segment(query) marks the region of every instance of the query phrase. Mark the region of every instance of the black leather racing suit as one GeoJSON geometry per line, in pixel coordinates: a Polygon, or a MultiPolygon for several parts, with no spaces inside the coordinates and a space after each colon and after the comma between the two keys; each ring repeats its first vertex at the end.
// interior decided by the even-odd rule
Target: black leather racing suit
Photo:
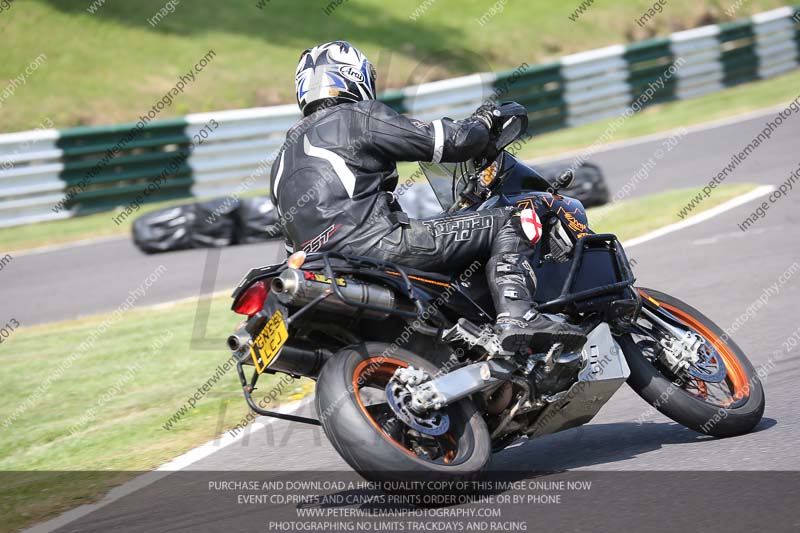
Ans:
{"type": "Polygon", "coordinates": [[[459,273],[475,260],[488,261],[486,269],[498,316],[520,319],[529,309],[534,280],[532,271],[518,250],[526,245],[511,224],[512,208],[489,209],[469,214],[447,215],[427,220],[410,219],[402,212],[391,194],[397,183],[396,161],[465,161],[480,154],[489,140],[488,128],[481,119],[474,117],[459,121],[447,119],[425,122],[407,118],[381,102],[375,100],[335,105],[312,113],[289,130],[286,142],[272,167],[271,192],[283,221],[287,244],[294,250],[316,251],[335,250],[356,255],[370,256],[426,271],[459,273]]]}

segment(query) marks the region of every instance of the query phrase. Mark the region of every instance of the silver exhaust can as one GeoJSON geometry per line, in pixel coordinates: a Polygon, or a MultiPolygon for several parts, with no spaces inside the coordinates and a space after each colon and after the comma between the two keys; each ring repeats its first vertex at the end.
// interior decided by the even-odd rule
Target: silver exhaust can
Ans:
{"type": "Polygon", "coordinates": [[[389,315],[383,312],[356,308],[340,300],[333,291],[332,283],[336,283],[339,291],[346,299],[365,304],[372,304],[393,309],[397,307],[395,294],[392,290],[376,284],[366,283],[350,278],[338,278],[331,280],[321,273],[296,269],[288,269],[279,276],[273,279],[271,285],[271,292],[275,294],[280,302],[287,306],[298,307],[305,305],[329,291],[334,293],[317,305],[317,309],[332,312],[351,314],[359,310],[366,317],[381,319],[385,318],[389,315]]]}

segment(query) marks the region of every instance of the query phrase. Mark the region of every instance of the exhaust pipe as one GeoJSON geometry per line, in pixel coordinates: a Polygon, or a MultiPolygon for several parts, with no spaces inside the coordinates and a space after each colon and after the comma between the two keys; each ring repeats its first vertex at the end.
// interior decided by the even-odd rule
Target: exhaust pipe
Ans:
{"type": "Polygon", "coordinates": [[[282,347],[276,359],[269,366],[269,370],[285,373],[296,376],[308,377],[316,379],[322,367],[332,355],[330,351],[325,349],[313,348],[301,345],[288,343],[282,347]]]}
{"type": "MultiPolygon", "coordinates": [[[[316,378],[325,362],[331,357],[332,353],[328,350],[314,347],[297,340],[291,340],[282,347],[278,355],[269,365],[268,372],[282,372],[296,376],[316,378]]],[[[243,326],[227,338],[227,343],[236,358],[244,364],[253,365],[249,349],[252,338],[243,326]]]]}
{"type": "MultiPolygon", "coordinates": [[[[323,274],[292,269],[287,269],[279,276],[273,279],[271,283],[271,293],[275,294],[279,301],[285,305],[299,307],[308,303],[331,289],[332,281],[327,279],[323,274]]],[[[388,288],[351,279],[336,279],[337,287],[345,298],[361,303],[377,305],[393,309],[398,308],[394,292],[388,288]]],[[[352,314],[356,309],[336,298],[335,294],[316,305],[318,309],[330,312],[352,314]]],[[[383,319],[388,317],[388,313],[364,309],[358,309],[364,316],[377,319],[383,319]]]]}
{"type": "MultiPolygon", "coordinates": [[[[280,276],[273,278],[269,291],[284,305],[300,308],[331,289],[331,283],[323,274],[295,269],[287,269],[280,276]]],[[[268,372],[282,372],[297,376],[316,378],[321,368],[332,354],[329,350],[316,348],[296,339],[291,339],[282,347],[280,352],[268,367],[268,372]]],[[[398,308],[394,292],[388,288],[351,279],[344,280],[336,279],[337,286],[345,298],[361,303],[373,304],[393,309],[398,308]]],[[[253,365],[248,349],[259,331],[248,331],[246,324],[227,338],[227,346],[242,363],[253,365]]],[[[357,309],[343,302],[333,295],[319,302],[314,308],[328,312],[351,315],[358,311],[363,316],[376,319],[388,318],[388,313],[366,309],[357,309]]],[[[251,320],[250,328],[259,329],[264,325],[251,320]]]]}
{"type": "Polygon", "coordinates": [[[227,344],[230,350],[234,352],[238,352],[241,349],[248,346],[251,337],[243,326],[227,338],[227,344]]]}

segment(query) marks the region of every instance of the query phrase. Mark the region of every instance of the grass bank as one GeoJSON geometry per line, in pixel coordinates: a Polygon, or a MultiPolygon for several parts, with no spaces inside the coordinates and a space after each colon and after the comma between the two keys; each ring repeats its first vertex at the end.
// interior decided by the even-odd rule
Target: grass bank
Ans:
{"type": "Polygon", "coordinates": [[[726,14],[734,0],[699,3],[692,0],[671,0],[661,13],[641,27],[635,21],[654,4],[651,0],[603,0],[574,16],[582,0],[562,2],[488,2],[477,0],[449,0],[397,2],[350,0],[343,2],[281,2],[265,0],[198,0],[174,2],[174,10],[153,21],[165,0],[109,1],[39,0],[14,3],[0,14],[0,30],[3,34],[3,59],[0,63],[0,81],[24,77],[4,103],[0,119],[0,133],[34,128],[49,118],[56,128],[135,121],[171,88],[179,75],[186,72],[211,49],[217,56],[160,117],[167,118],[194,112],[293,103],[293,76],[300,51],[324,41],[346,39],[361,48],[378,67],[380,90],[476,72],[514,69],[523,62],[533,64],[597,47],[671,33],[686,28],[738,18],[785,4],[779,0],[750,0],[740,4],[733,15],[726,14]],[[34,69],[27,68],[42,55],[45,59],[34,69]]]}

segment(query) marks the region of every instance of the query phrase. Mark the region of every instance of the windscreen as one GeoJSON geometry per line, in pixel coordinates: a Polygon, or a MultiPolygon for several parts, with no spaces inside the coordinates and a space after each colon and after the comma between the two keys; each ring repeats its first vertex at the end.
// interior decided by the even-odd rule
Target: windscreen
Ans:
{"type": "Polygon", "coordinates": [[[420,167],[428,181],[441,206],[443,211],[447,211],[454,204],[455,200],[466,185],[468,175],[475,169],[471,161],[466,163],[442,163],[420,162],[420,167]]]}

